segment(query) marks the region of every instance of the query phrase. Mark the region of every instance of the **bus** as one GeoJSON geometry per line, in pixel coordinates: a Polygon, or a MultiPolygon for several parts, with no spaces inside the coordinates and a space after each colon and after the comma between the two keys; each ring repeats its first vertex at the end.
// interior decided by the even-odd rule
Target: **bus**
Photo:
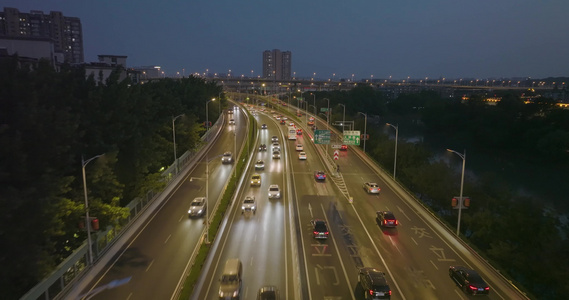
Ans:
{"type": "Polygon", "coordinates": [[[289,126],[288,129],[288,139],[291,140],[296,140],[296,128],[293,126],[289,126]]]}

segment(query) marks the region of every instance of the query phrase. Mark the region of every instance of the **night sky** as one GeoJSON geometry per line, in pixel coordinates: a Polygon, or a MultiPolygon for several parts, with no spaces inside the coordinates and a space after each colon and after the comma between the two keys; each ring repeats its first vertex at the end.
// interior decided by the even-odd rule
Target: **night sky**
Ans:
{"type": "Polygon", "coordinates": [[[203,1],[115,0],[80,1],[76,0],[2,0],[2,7],[13,7],[27,13],[31,10],[60,11],[66,16],[79,17],[82,21],[86,62],[95,62],[99,54],[126,55],[128,67],[158,65],[170,76],[180,73],[227,73],[230,69],[232,76],[262,76],[262,54],[264,50],[278,49],[292,51],[292,69],[298,77],[314,77],[321,79],[336,78],[374,79],[439,78],[481,78],[569,76],[569,0],[418,0],[396,1],[390,0],[328,1],[212,0],[203,1]]]}

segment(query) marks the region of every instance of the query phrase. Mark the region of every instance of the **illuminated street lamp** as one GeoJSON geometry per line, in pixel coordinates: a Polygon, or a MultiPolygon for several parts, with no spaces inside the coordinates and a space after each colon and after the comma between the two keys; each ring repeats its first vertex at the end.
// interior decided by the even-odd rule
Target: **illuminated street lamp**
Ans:
{"type": "Polygon", "coordinates": [[[461,215],[462,208],[463,202],[462,204],[463,198],[463,188],[464,180],[465,166],[466,154],[466,150],[464,150],[464,154],[455,151],[450,149],[445,149],[448,151],[457,154],[463,160],[462,169],[461,180],[460,193],[459,197],[460,197],[459,209],[458,218],[457,228],[456,235],[459,236],[460,229],[461,215]]]}
{"type": "Polygon", "coordinates": [[[394,125],[389,123],[386,123],[386,125],[390,126],[396,130],[395,145],[395,149],[394,166],[393,177],[395,181],[396,173],[396,168],[397,152],[398,134],[398,125],[394,125]]]}
{"type": "Polygon", "coordinates": [[[93,157],[85,161],[82,156],[82,172],[84,192],[85,209],[87,234],[88,245],[89,261],[89,265],[93,265],[93,257],[92,246],[91,233],[90,235],[91,228],[89,212],[89,205],[87,192],[86,179],[85,168],[88,163],[95,159],[100,157],[104,155],[105,154],[101,154],[93,157]]]}
{"type": "Polygon", "coordinates": [[[357,112],[360,114],[364,115],[365,119],[364,128],[364,144],[363,149],[364,153],[366,152],[366,148],[367,132],[367,114],[366,114],[362,112],[357,112]]]}
{"type": "Polygon", "coordinates": [[[345,120],[345,105],[341,103],[338,104],[341,105],[343,108],[343,114],[342,129],[342,133],[344,132],[345,120]]]}
{"type": "Polygon", "coordinates": [[[178,174],[179,170],[177,158],[176,147],[176,143],[175,124],[175,120],[179,118],[184,116],[184,114],[181,114],[175,117],[172,117],[172,122],[173,138],[174,156],[174,161],[176,170],[176,174],[178,174]]]}

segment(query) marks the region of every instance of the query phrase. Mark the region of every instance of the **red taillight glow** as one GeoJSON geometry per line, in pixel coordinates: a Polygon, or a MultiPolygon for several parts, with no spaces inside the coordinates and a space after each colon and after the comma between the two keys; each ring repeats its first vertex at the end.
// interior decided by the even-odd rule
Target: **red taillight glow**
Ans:
{"type": "Polygon", "coordinates": [[[391,295],[391,290],[389,290],[388,295],[392,296],[391,295]]]}
{"type": "Polygon", "coordinates": [[[477,290],[477,287],[473,286],[474,285],[469,285],[469,288],[472,290],[477,290]]]}
{"type": "Polygon", "coordinates": [[[313,234],[316,235],[319,233],[316,231],[314,231],[313,234]]]}
{"type": "Polygon", "coordinates": [[[489,291],[490,288],[489,287],[485,287],[485,290],[488,291],[489,291]]]}
{"type": "Polygon", "coordinates": [[[369,293],[372,297],[373,295],[373,290],[369,290],[369,293]]]}

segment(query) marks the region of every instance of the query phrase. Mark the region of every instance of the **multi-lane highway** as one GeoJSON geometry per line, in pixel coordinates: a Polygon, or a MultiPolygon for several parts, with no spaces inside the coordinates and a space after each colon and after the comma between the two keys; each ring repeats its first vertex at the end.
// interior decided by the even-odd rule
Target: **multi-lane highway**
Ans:
{"type": "MultiPolygon", "coordinates": [[[[491,286],[489,299],[511,299],[522,298],[515,290],[461,243],[422,207],[373,165],[366,162],[360,150],[353,148],[341,152],[339,161],[331,161],[332,149],[312,142],[310,129],[306,126],[304,117],[293,121],[305,131],[294,140],[288,140],[286,133],[288,122],[282,126],[269,111],[253,115],[259,125],[267,124],[266,130],[258,126],[257,144],[267,144],[267,151],[255,151],[250,158],[248,166],[241,176],[242,180],[206,262],[200,280],[195,287],[192,299],[218,299],[219,281],[225,261],[232,258],[239,258],[243,265],[242,299],[254,299],[259,288],[270,285],[278,287],[282,299],[364,299],[364,291],[358,281],[358,269],[362,267],[374,267],[384,272],[392,292],[391,299],[465,299],[470,298],[449,278],[448,269],[450,265],[463,265],[478,270],[491,286]],[[386,229],[378,226],[375,218],[377,210],[391,210],[400,222],[396,228],[386,229]],[[320,240],[313,239],[312,219],[322,219],[328,224],[329,238],[320,240]],[[242,212],[241,204],[246,195],[256,199],[256,212],[242,212]],[[377,182],[381,188],[380,194],[367,194],[361,186],[366,181],[377,182]],[[281,158],[272,158],[272,136],[277,136],[281,149],[281,158]],[[268,187],[277,183],[281,191],[280,199],[268,199],[268,187]],[[252,186],[249,181],[255,172],[261,176],[261,186],[252,186]],[[307,156],[306,160],[299,159],[296,144],[302,144],[307,156]],[[327,178],[323,181],[316,180],[313,173],[318,170],[326,171],[327,178]],[[255,170],[254,162],[262,159],[265,164],[264,170],[255,170]],[[335,164],[340,165],[338,173],[335,164]]],[[[193,197],[205,196],[205,162],[200,162],[187,176],[125,249],[116,255],[116,259],[89,286],[89,290],[116,279],[133,276],[128,285],[100,293],[96,299],[170,299],[175,294],[191,255],[203,232],[203,219],[188,219],[187,210],[193,197]]],[[[233,151],[235,131],[238,150],[243,142],[246,117],[237,110],[235,116],[236,125],[226,126],[210,151],[209,207],[213,208],[234,165],[221,165],[220,157],[224,151],[233,151]]],[[[324,128],[326,124],[318,123],[318,128],[324,128]]]]}
{"type": "MultiPolygon", "coordinates": [[[[188,211],[191,201],[196,197],[202,197],[206,195],[205,188],[206,156],[187,173],[175,190],[164,200],[162,204],[151,216],[143,227],[111,261],[100,273],[93,276],[93,281],[87,284],[87,288],[80,293],[84,294],[117,279],[132,277],[128,284],[113,289],[109,289],[97,294],[93,299],[171,299],[174,294],[192,254],[204,231],[204,218],[188,218],[188,211]]],[[[247,120],[246,115],[238,109],[233,113],[236,125],[224,126],[219,136],[212,144],[208,155],[210,179],[208,200],[209,214],[213,214],[213,208],[222,192],[235,164],[221,164],[221,155],[227,151],[233,152],[236,143],[238,152],[246,136],[247,120]]]]}

